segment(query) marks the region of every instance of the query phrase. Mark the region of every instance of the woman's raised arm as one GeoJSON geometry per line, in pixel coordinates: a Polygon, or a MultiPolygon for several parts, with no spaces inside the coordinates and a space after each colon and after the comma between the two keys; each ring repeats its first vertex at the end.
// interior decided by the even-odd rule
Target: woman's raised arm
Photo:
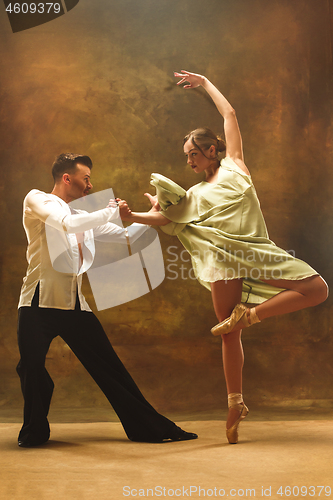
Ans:
{"type": "Polygon", "coordinates": [[[176,84],[179,85],[187,81],[189,83],[183,87],[186,89],[195,88],[199,86],[202,86],[210,96],[215,104],[218,110],[224,119],[224,129],[226,144],[226,156],[232,158],[246,173],[250,173],[244,163],[242,140],[235,111],[229,102],[215,86],[204,76],[188,72],[182,69],[181,73],[174,72],[174,76],[182,79],[176,84]]]}

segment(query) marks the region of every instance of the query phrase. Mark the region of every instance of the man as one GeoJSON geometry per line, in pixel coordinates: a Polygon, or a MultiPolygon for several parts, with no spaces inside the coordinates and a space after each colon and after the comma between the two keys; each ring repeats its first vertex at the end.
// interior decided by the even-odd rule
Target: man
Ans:
{"type": "Polygon", "coordinates": [[[185,432],[165,417],[159,414],[146,400],[114,351],[99,321],[91,311],[81,291],[82,275],[90,266],[94,255],[93,236],[100,234],[113,236],[117,240],[125,238],[126,230],[109,221],[129,211],[126,202],[111,203],[106,208],[90,213],[72,210],[68,203],[88,194],[92,186],[90,179],[92,163],[89,157],[80,155],[60,154],[53,165],[52,172],[55,183],[51,194],[36,190],[30,191],[24,200],[23,223],[28,239],[27,259],[29,264],[22,288],[19,305],[18,330],[18,340],[21,357],[17,370],[21,380],[21,386],[24,399],[24,422],[18,437],[19,447],[39,446],[49,440],[50,429],[47,417],[54,386],[53,382],[45,367],[45,358],[52,340],[58,335],[66,342],[105,394],[119,417],[129,439],[134,441],[155,442],[195,439],[198,435],[185,432]],[[62,238],[68,246],[72,272],[59,272],[52,266],[47,239],[48,228],[59,231],[59,242],[62,238]]]}

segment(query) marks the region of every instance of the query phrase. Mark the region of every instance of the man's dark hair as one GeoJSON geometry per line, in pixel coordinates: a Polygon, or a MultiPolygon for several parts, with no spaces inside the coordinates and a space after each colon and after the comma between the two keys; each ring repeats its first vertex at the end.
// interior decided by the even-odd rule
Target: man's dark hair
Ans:
{"type": "Polygon", "coordinates": [[[77,167],[77,164],[82,164],[86,166],[91,170],[93,166],[90,157],[83,155],[78,155],[70,153],[63,153],[56,157],[52,167],[52,174],[55,182],[58,182],[62,177],[65,172],[70,174],[74,173],[77,167]]]}

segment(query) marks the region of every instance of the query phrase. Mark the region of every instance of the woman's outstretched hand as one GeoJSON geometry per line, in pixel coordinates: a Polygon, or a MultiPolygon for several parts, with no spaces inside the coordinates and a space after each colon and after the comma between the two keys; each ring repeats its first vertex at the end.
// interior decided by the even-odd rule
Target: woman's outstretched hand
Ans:
{"type": "Polygon", "coordinates": [[[151,211],[155,211],[158,212],[162,209],[161,208],[159,204],[157,199],[157,195],[153,196],[149,193],[145,193],[144,195],[148,198],[152,206],[151,211]]]}
{"type": "Polygon", "coordinates": [[[183,89],[191,88],[195,88],[202,85],[205,81],[206,79],[204,76],[186,71],[181,69],[181,73],[175,72],[174,71],[174,76],[182,79],[176,84],[180,85],[185,82],[190,82],[182,88],[185,88],[183,89]]]}

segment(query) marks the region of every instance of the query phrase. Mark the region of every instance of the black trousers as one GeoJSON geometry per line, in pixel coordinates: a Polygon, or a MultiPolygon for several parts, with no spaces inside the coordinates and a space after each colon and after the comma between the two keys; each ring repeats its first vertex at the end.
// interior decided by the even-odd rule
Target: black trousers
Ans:
{"type": "Polygon", "coordinates": [[[24,422],[19,435],[19,440],[40,443],[47,441],[51,432],[47,417],[54,387],[54,383],[45,367],[45,358],[52,340],[59,335],[68,345],[101,389],[113,407],[119,418],[129,439],[135,441],[155,442],[163,440],[173,428],[175,424],[157,412],[146,400],[113,349],[101,324],[92,312],[81,311],[77,300],[76,310],[64,310],[38,307],[38,286],[31,307],[20,307],[18,319],[18,341],[21,359],[17,367],[24,399],[24,422]]]}

